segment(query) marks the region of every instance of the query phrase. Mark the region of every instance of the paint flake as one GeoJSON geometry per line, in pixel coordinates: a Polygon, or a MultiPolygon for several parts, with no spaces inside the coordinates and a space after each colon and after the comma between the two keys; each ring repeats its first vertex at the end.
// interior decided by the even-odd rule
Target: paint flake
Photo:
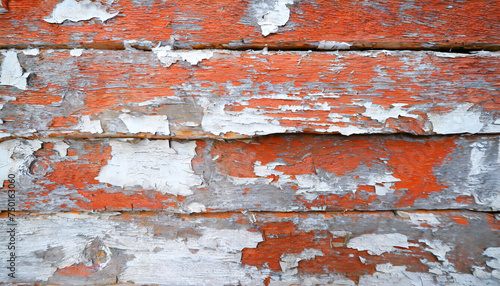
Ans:
{"type": "Polygon", "coordinates": [[[257,20],[258,25],[260,25],[262,31],[262,35],[265,37],[272,33],[278,32],[278,28],[285,25],[288,21],[290,16],[290,11],[287,5],[293,4],[294,0],[274,0],[271,8],[267,1],[262,1],[256,5],[256,14],[254,15],[257,20]]]}
{"type": "Polygon", "coordinates": [[[31,56],[35,56],[39,55],[40,51],[38,48],[33,48],[35,49],[27,49],[23,50],[23,53],[26,55],[31,56]]]}
{"type": "Polygon", "coordinates": [[[163,66],[168,67],[175,63],[179,61],[183,61],[187,62],[192,65],[196,65],[203,60],[209,59],[214,56],[214,51],[208,50],[202,50],[180,51],[176,51],[172,50],[172,47],[168,46],[158,47],[152,49],[155,54],[162,64],[163,66]]]}
{"type": "Polygon", "coordinates": [[[380,255],[386,252],[392,252],[398,250],[394,247],[408,248],[407,249],[411,246],[419,246],[415,244],[409,243],[405,235],[396,233],[390,234],[366,234],[356,237],[352,238],[347,245],[348,248],[356,249],[360,251],[368,251],[368,254],[373,255],[380,255]]]}
{"type": "Polygon", "coordinates": [[[187,206],[188,213],[199,213],[206,212],[206,208],[205,205],[198,203],[192,203],[187,206]]]}
{"type": "Polygon", "coordinates": [[[168,193],[170,194],[187,196],[193,193],[191,188],[201,185],[201,178],[195,174],[192,168],[191,161],[195,155],[196,142],[180,143],[174,141],[170,142],[166,140],[143,140],[136,144],[114,141],[110,143],[112,147],[112,159],[108,161],[108,164],[101,169],[99,175],[96,179],[103,183],[107,183],[124,188],[129,187],[139,186],[144,189],[149,189],[156,190],[164,194],[168,193]]]}
{"type": "Polygon", "coordinates": [[[324,41],[324,40],[319,43],[318,48],[320,50],[349,50],[351,46],[351,44],[344,42],[328,41],[324,41]]]}
{"type": "Polygon", "coordinates": [[[282,255],[279,263],[281,268],[283,272],[290,272],[286,274],[292,275],[296,274],[298,271],[299,262],[303,260],[310,260],[315,258],[318,256],[322,256],[324,255],[322,251],[314,249],[305,249],[299,254],[293,254],[287,253],[282,255]]]}
{"type": "Polygon", "coordinates": [[[73,49],[70,51],[70,55],[74,57],[78,57],[82,55],[83,53],[83,49],[73,49]]]}
{"type": "Polygon", "coordinates": [[[262,110],[246,108],[238,112],[225,111],[226,102],[222,101],[212,102],[205,98],[199,98],[198,103],[203,107],[204,111],[202,122],[202,129],[215,135],[219,135],[232,132],[237,134],[246,135],[263,135],[277,133],[284,133],[288,131],[297,131],[297,128],[293,127],[287,127],[281,126],[278,120],[262,113],[262,110]]]}
{"type": "Polygon", "coordinates": [[[170,135],[169,123],[168,119],[166,115],[149,115],[134,116],[127,114],[122,114],[118,117],[123,121],[130,133],[136,134],[139,133],[148,133],[162,135],[170,135]]]}
{"type": "Polygon", "coordinates": [[[412,223],[418,226],[419,226],[424,223],[435,227],[441,225],[441,223],[434,214],[430,213],[414,213],[410,212],[398,211],[397,214],[403,218],[405,218],[410,219],[412,223]]]}
{"type": "Polygon", "coordinates": [[[1,68],[0,81],[0,85],[6,85],[15,87],[22,90],[27,90],[27,79],[30,74],[29,72],[23,73],[23,70],[19,62],[16,51],[11,50],[4,53],[4,58],[2,62],[1,68]]]}
{"type": "Polygon", "coordinates": [[[90,116],[88,115],[84,115],[80,117],[79,124],[74,128],[82,132],[87,132],[95,134],[96,133],[103,133],[103,129],[102,129],[100,120],[91,120],[90,116]]]}
{"type": "Polygon", "coordinates": [[[56,5],[52,13],[43,20],[49,23],[55,23],[60,24],[67,20],[74,22],[90,20],[93,18],[99,18],[102,23],[118,15],[118,13],[109,13],[106,11],[107,7],[98,2],[93,2],[89,0],[80,1],[78,2],[74,0],[64,0],[64,1],[56,5]]]}
{"type": "Polygon", "coordinates": [[[483,124],[480,119],[481,113],[468,110],[475,105],[472,103],[468,103],[462,105],[458,107],[454,110],[445,114],[431,113],[428,114],[429,121],[431,122],[433,127],[433,131],[437,134],[454,134],[467,132],[468,133],[477,133],[483,128],[483,124]]]}
{"type": "Polygon", "coordinates": [[[393,118],[398,119],[401,115],[401,117],[405,117],[418,118],[418,115],[413,115],[402,109],[403,105],[404,106],[408,104],[397,103],[391,104],[392,108],[386,109],[380,105],[371,103],[372,102],[367,102],[363,105],[366,110],[362,114],[365,116],[373,119],[383,123],[389,118],[393,118]]]}

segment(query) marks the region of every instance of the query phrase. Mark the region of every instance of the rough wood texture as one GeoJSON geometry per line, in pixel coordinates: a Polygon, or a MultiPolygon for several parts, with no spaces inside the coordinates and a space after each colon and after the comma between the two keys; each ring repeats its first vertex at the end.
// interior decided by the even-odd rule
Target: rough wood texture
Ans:
{"type": "Polygon", "coordinates": [[[90,135],[103,136],[135,136],[189,138],[212,137],[239,138],[265,134],[291,132],[338,133],[346,135],[360,133],[391,133],[404,132],[416,134],[491,133],[500,132],[499,71],[499,52],[482,52],[474,55],[427,52],[275,52],[202,51],[180,52],[161,49],[154,52],[122,51],[50,51],[6,52],[2,59],[2,71],[9,71],[13,79],[2,78],[0,93],[2,100],[0,136],[65,136],[86,137],[90,135]]]}
{"type": "MultiPolygon", "coordinates": [[[[449,209],[500,210],[500,154],[500,136],[446,137],[417,138],[404,136],[387,136],[383,137],[355,136],[351,137],[308,135],[281,135],[246,141],[201,141],[181,142],[162,140],[145,140],[127,141],[115,139],[89,140],[64,140],[57,139],[31,140],[11,140],[0,143],[2,179],[7,179],[7,173],[15,173],[18,181],[17,194],[20,209],[47,212],[77,210],[106,211],[121,210],[165,210],[169,212],[212,212],[245,210],[260,211],[351,210],[432,209],[449,209]]],[[[2,205],[5,210],[7,201],[3,201],[2,205]]]]}
{"type": "MultiPolygon", "coordinates": [[[[491,214],[449,211],[445,212],[410,212],[348,213],[296,214],[264,213],[168,216],[162,213],[94,214],[62,213],[54,215],[17,214],[15,227],[19,239],[16,243],[18,270],[18,277],[11,281],[36,282],[61,285],[80,285],[126,283],[172,285],[311,285],[384,285],[497,285],[499,272],[500,223],[491,214]]],[[[0,222],[0,239],[6,242],[9,228],[5,216],[0,222]]]]}
{"type": "MultiPolygon", "coordinates": [[[[231,1],[227,0],[133,1],[113,1],[111,5],[99,7],[108,14],[100,19],[110,19],[103,23],[98,19],[72,22],[68,20],[61,24],[47,22],[57,20],[50,17],[60,0],[17,0],[9,2],[9,11],[0,16],[3,24],[0,34],[0,47],[32,47],[36,46],[53,47],[89,47],[110,49],[123,48],[125,40],[150,41],[156,43],[174,38],[176,47],[215,48],[261,48],[265,46],[282,49],[348,48],[421,49],[498,49],[500,42],[498,31],[500,27],[500,3],[494,0],[471,1],[431,0],[403,1],[363,1],[353,0],[331,1],[327,0],[231,1]]],[[[76,7],[67,17],[76,20],[88,14],[87,9],[81,9],[75,4],[68,7],[76,7]]],[[[151,48],[151,43],[146,43],[145,48],[151,48]]],[[[102,0],[104,4],[111,2],[102,0]]]]}

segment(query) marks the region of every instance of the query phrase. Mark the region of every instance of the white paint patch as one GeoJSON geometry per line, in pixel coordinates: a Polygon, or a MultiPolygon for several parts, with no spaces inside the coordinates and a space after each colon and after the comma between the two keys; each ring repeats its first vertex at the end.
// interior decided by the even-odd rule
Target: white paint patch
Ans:
{"type": "MultiPolygon", "coordinates": [[[[261,161],[256,161],[254,164],[254,171],[255,175],[260,176],[258,177],[266,178],[270,176],[275,176],[279,177],[276,183],[281,186],[282,184],[286,183],[291,182],[291,177],[290,175],[286,175],[282,172],[274,169],[278,166],[282,166],[286,165],[286,163],[279,160],[278,161],[272,162],[269,163],[265,165],[261,165],[261,161]]],[[[270,178],[269,183],[274,179],[270,178]]]]}
{"type": "Polygon", "coordinates": [[[377,195],[384,195],[394,192],[394,183],[401,180],[389,174],[381,174],[371,173],[367,175],[361,171],[362,175],[355,171],[355,172],[347,174],[343,177],[337,177],[328,173],[322,176],[315,174],[311,174],[295,175],[296,181],[299,188],[295,194],[303,196],[306,200],[312,200],[317,199],[319,194],[344,194],[347,192],[355,193],[361,185],[367,185],[374,186],[377,195]],[[356,180],[344,180],[347,177],[360,177],[356,180]]]}
{"type": "Polygon", "coordinates": [[[287,253],[282,255],[279,263],[281,268],[283,272],[289,272],[286,274],[292,275],[296,274],[298,272],[297,267],[299,266],[299,262],[302,260],[308,260],[316,258],[318,256],[323,256],[323,255],[322,251],[314,249],[304,249],[301,253],[297,254],[293,254],[287,253]]]}
{"type": "Polygon", "coordinates": [[[361,114],[363,115],[383,123],[389,118],[393,118],[398,119],[401,115],[401,117],[405,117],[418,118],[418,115],[411,114],[407,111],[402,109],[402,107],[408,104],[397,103],[391,104],[392,108],[386,109],[380,105],[371,103],[372,102],[367,102],[363,105],[366,110],[361,114]]]}
{"type": "Polygon", "coordinates": [[[38,140],[30,140],[14,139],[16,140],[11,140],[0,143],[0,181],[8,180],[8,174],[16,174],[16,178],[19,172],[27,173],[29,168],[30,162],[34,160],[34,156],[33,153],[37,150],[41,148],[42,142],[38,140]]]}
{"type": "Polygon", "coordinates": [[[441,223],[434,214],[430,213],[414,213],[410,212],[398,211],[397,214],[403,218],[405,218],[410,219],[412,223],[418,226],[421,226],[422,224],[426,224],[430,225],[434,227],[441,225],[441,223]]]}
{"type": "Polygon", "coordinates": [[[204,111],[202,122],[202,127],[204,131],[209,132],[215,135],[219,135],[232,132],[243,135],[263,135],[277,133],[283,133],[289,131],[297,131],[296,127],[287,127],[281,126],[278,120],[272,117],[263,114],[262,110],[250,108],[247,108],[237,112],[225,111],[226,103],[221,100],[217,102],[211,102],[206,98],[198,98],[198,103],[203,107],[204,111]]]}
{"type": "Polygon", "coordinates": [[[376,271],[383,273],[395,274],[404,273],[402,272],[406,271],[406,266],[394,266],[390,263],[387,263],[383,264],[377,264],[376,267],[376,271]]]}
{"type": "Polygon", "coordinates": [[[155,54],[162,64],[163,66],[168,67],[177,62],[181,60],[187,62],[192,65],[196,65],[203,60],[209,59],[214,56],[214,51],[210,50],[202,50],[180,51],[173,51],[171,46],[165,46],[163,47],[157,47],[152,49],[155,54]]]}
{"type": "Polygon", "coordinates": [[[352,45],[348,43],[344,42],[328,41],[324,41],[324,40],[320,42],[318,46],[318,49],[323,50],[349,50],[352,45]]]}
{"type": "Polygon", "coordinates": [[[492,268],[498,270],[496,271],[500,271],[500,247],[489,247],[491,248],[487,248],[483,253],[483,255],[493,258],[493,259],[486,262],[487,265],[492,268]]]}
{"type": "Polygon", "coordinates": [[[79,123],[75,128],[78,130],[82,132],[87,132],[95,134],[96,133],[103,133],[103,129],[102,129],[100,120],[91,120],[90,116],[88,115],[84,115],[79,119],[79,123]]]}
{"type": "Polygon", "coordinates": [[[62,142],[59,142],[55,143],[54,148],[59,154],[61,157],[65,157],[67,154],[67,149],[70,147],[67,144],[61,141],[62,142]]]}
{"type": "Polygon", "coordinates": [[[205,205],[198,203],[192,203],[187,206],[187,211],[190,213],[199,213],[206,212],[206,209],[205,205]]]}
{"type": "Polygon", "coordinates": [[[46,139],[42,141],[45,142],[49,142],[54,144],[54,145],[53,149],[58,152],[61,157],[63,157],[67,156],[67,150],[70,146],[60,139],[46,139]]]}
{"type": "Polygon", "coordinates": [[[70,51],[70,55],[74,57],[78,57],[82,55],[83,53],[83,49],[73,49],[70,51]]]}
{"type": "Polygon", "coordinates": [[[185,196],[193,194],[191,188],[202,184],[201,178],[193,172],[191,161],[195,155],[196,142],[181,143],[172,141],[162,140],[148,141],[150,140],[143,140],[136,144],[127,143],[116,141],[111,141],[112,151],[112,159],[108,161],[108,164],[101,169],[99,175],[96,179],[103,183],[107,183],[124,188],[129,187],[139,186],[145,189],[153,189],[165,194],[181,195],[185,196]]]}
{"type": "Polygon", "coordinates": [[[348,135],[370,133],[375,129],[367,128],[359,128],[361,127],[351,125],[351,126],[330,126],[326,129],[324,128],[318,128],[314,130],[321,132],[334,133],[338,132],[343,135],[350,136],[348,135]]]}
{"type": "Polygon", "coordinates": [[[409,243],[406,236],[398,233],[391,234],[366,234],[356,237],[352,238],[347,245],[348,248],[356,249],[360,251],[367,251],[371,255],[380,255],[386,252],[392,252],[397,250],[395,247],[409,248],[411,246],[418,246],[418,245],[409,243]]]}
{"type": "Polygon", "coordinates": [[[430,113],[428,115],[429,120],[432,124],[434,132],[438,134],[442,134],[471,133],[478,133],[482,129],[484,124],[480,120],[481,112],[468,111],[475,104],[471,103],[466,103],[468,104],[463,104],[452,111],[444,114],[430,113]]]}
{"type": "Polygon", "coordinates": [[[23,70],[19,62],[16,51],[10,50],[5,52],[1,67],[0,80],[0,85],[6,85],[15,87],[22,90],[27,90],[27,79],[30,74],[29,72],[23,73],[23,70]]]}
{"type": "Polygon", "coordinates": [[[143,133],[148,133],[162,135],[170,135],[169,123],[168,119],[166,115],[150,115],[134,116],[127,114],[121,114],[119,117],[124,123],[129,131],[131,133],[135,134],[145,132],[143,133]]]}
{"type": "Polygon", "coordinates": [[[443,262],[444,265],[448,265],[449,263],[448,259],[446,258],[446,254],[453,248],[452,245],[444,243],[443,241],[439,240],[435,240],[431,241],[426,239],[421,239],[418,241],[424,243],[429,247],[424,250],[429,251],[439,260],[437,261],[443,262]]]}
{"type": "Polygon", "coordinates": [[[278,32],[278,28],[285,25],[288,21],[290,16],[290,9],[285,5],[291,5],[295,1],[291,0],[274,0],[274,7],[269,7],[264,3],[256,6],[256,14],[254,15],[257,21],[258,25],[260,25],[262,32],[263,37],[270,35],[269,34],[278,32]],[[263,8],[266,7],[267,9],[263,8]]]}
{"type": "Polygon", "coordinates": [[[35,56],[39,55],[40,51],[38,48],[33,48],[35,49],[27,49],[23,50],[23,53],[28,56],[35,56]]]}
{"type": "Polygon", "coordinates": [[[118,13],[109,13],[106,11],[107,7],[98,2],[94,2],[87,0],[77,2],[76,0],[65,0],[58,4],[57,4],[52,13],[47,17],[43,19],[45,21],[49,23],[55,23],[60,24],[67,20],[74,22],[89,20],[93,18],[98,18],[102,23],[118,15],[118,13]]]}

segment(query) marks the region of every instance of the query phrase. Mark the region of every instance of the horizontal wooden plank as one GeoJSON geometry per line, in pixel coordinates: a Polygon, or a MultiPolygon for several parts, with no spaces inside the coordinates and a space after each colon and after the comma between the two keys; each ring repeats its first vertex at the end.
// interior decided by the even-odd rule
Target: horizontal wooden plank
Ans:
{"type": "Polygon", "coordinates": [[[59,285],[80,285],[125,283],[165,285],[389,285],[495,285],[499,283],[498,252],[500,248],[498,219],[489,214],[449,211],[445,212],[401,212],[395,216],[392,212],[372,213],[281,214],[277,213],[230,213],[212,216],[173,216],[152,213],[106,214],[101,215],[72,213],[61,213],[54,215],[18,214],[12,222],[5,215],[0,219],[1,263],[2,280],[6,282],[35,282],[59,285]],[[15,279],[6,276],[9,272],[10,251],[15,253],[15,279]],[[16,249],[7,251],[8,240],[16,249]]]}
{"type": "MultiPolygon", "coordinates": [[[[262,211],[442,209],[500,210],[500,136],[449,137],[355,136],[286,135],[266,137],[247,141],[211,141],[126,140],[112,139],[90,140],[68,140],[56,139],[30,140],[17,139],[0,143],[0,169],[2,181],[14,174],[14,187],[19,209],[46,212],[91,210],[165,210],[169,212],[214,212],[243,210],[262,211]]],[[[7,209],[7,201],[0,201],[3,210],[7,209]]],[[[7,192],[9,181],[4,181],[4,192],[7,192]]]]}
{"type": "Polygon", "coordinates": [[[252,0],[246,1],[210,0],[181,0],[173,2],[157,1],[99,1],[92,5],[82,5],[73,0],[17,0],[9,2],[9,11],[1,16],[0,47],[78,47],[112,49],[125,47],[124,41],[151,41],[141,46],[148,48],[157,43],[175,39],[175,46],[182,48],[262,48],[266,45],[278,49],[324,49],[355,48],[412,49],[489,49],[498,50],[500,43],[498,32],[500,25],[500,3],[494,0],[469,1],[435,0],[397,1],[362,1],[352,0],[340,1],[318,0],[252,0]]]}
{"type": "Polygon", "coordinates": [[[240,138],[273,133],[294,132],[355,134],[372,133],[448,134],[459,133],[494,133],[500,131],[499,52],[483,52],[475,54],[461,54],[430,52],[303,52],[175,51],[161,48],[154,52],[73,50],[69,51],[7,51],[1,57],[2,63],[0,125],[0,137],[58,136],[75,137],[102,136],[127,136],[191,138],[213,137],[240,138]]]}

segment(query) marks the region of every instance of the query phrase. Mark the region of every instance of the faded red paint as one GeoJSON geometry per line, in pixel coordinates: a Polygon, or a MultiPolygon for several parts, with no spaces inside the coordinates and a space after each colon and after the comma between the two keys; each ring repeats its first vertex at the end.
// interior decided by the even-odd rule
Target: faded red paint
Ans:
{"type": "MultiPolygon", "coordinates": [[[[66,135],[61,131],[69,131],[74,137],[79,134],[75,128],[81,115],[88,115],[115,123],[123,123],[115,116],[109,114],[151,99],[170,99],[174,96],[180,96],[182,103],[167,104],[171,106],[179,105],[178,110],[186,110],[184,104],[193,105],[193,98],[210,95],[209,101],[216,102],[222,98],[230,98],[236,102],[225,105],[225,111],[258,110],[261,114],[277,120],[281,126],[294,128],[300,132],[321,133],[339,133],[327,129],[332,126],[339,128],[356,127],[369,132],[369,128],[383,132],[406,132],[416,134],[429,134],[424,127],[429,112],[449,113],[462,103],[477,104],[471,109],[478,110],[490,116],[500,116],[500,103],[496,102],[499,92],[493,88],[498,81],[498,59],[493,57],[468,57],[446,58],[429,55],[411,55],[403,56],[379,54],[372,57],[354,53],[337,55],[326,53],[299,54],[291,52],[267,55],[244,52],[216,54],[212,59],[205,60],[195,66],[177,63],[167,68],[161,66],[159,60],[151,53],[133,53],[118,51],[88,51],[79,57],[72,57],[66,52],[43,53],[32,68],[23,63],[23,67],[37,74],[38,80],[30,80],[26,92],[7,87],[0,88],[0,95],[16,96],[18,100],[8,103],[16,105],[20,113],[34,105],[54,109],[54,105],[62,104],[62,95],[72,90],[81,93],[84,106],[57,109],[62,114],[55,114],[51,110],[47,116],[51,123],[47,126],[38,127],[51,134],[66,135]],[[366,111],[363,102],[371,102],[389,110],[393,103],[409,104],[404,108],[419,118],[401,116],[380,122],[361,114],[366,111]],[[73,75],[68,84],[48,84],[54,75],[37,71],[36,65],[50,65],[60,66],[62,73],[73,75]],[[243,80],[249,82],[249,86],[241,88],[241,96],[232,96],[228,85],[240,85],[243,80]],[[315,91],[320,85],[323,93],[339,96],[311,98],[311,86],[315,91]],[[289,110],[279,107],[288,105],[302,106],[312,110],[289,110]],[[277,94],[283,94],[296,99],[288,100],[268,98],[277,94]],[[315,104],[328,104],[329,111],[315,109],[315,104]],[[331,115],[348,120],[348,122],[334,122],[331,115]],[[137,59],[130,63],[125,57],[132,55],[137,59]],[[332,66],[339,66],[342,70],[332,71],[332,66]],[[219,70],[230,76],[220,76],[219,70]],[[448,95],[451,89],[454,96],[448,95]]],[[[196,111],[187,120],[184,111],[165,111],[166,104],[161,106],[133,107],[138,111],[147,115],[167,114],[170,118],[177,118],[171,126],[176,138],[215,136],[199,127],[182,126],[182,120],[200,122],[202,114],[201,106],[196,106],[196,111]]],[[[33,128],[32,118],[25,118],[16,114],[5,114],[6,118],[12,117],[15,123],[9,133],[25,131],[33,128]]],[[[229,132],[221,136],[227,138],[242,137],[241,134],[229,132]]]]}
{"type": "Polygon", "coordinates": [[[278,33],[263,37],[260,28],[252,17],[250,6],[251,2],[218,0],[208,2],[187,0],[177,1],[175,5],[154,2],[141,4],[133,1],[122,1],[113,3],[109,10],[122,15],[109,20],[103,25],[98,20],[86,21],[79,25],[64,25],[50,24],[41,20],[51,13],[58,0],[39,1],[20,0],[9,3],[9,12],[2,16],[5,25],[0,34],[0,45],[30,45],[35,42],[44,45],[71,46],[76,44],[86,47],[110,49],[123,48],[123,40],[135,40],[168,41],[171,35],[178,35],[178,41],[196,48],[227,47],[230,42],[239,42],[245,38],[245,48],[261,48],[267,45],[272,48],[291,48],[306,49],[315,48],[320,41],[325,40],[353,43],[353,48],[421,48],[426,44],[432,43],[431,47],[447,48],[456,47],[477,48],[498,47],[497,28],[499,4],[495,0],[456,2],[444,2],[436,0],[415,0],[410,7],[404,6],[406,2],[396,1],[375,1],[372,6],[356,0],[340,1],[317,0],[313,3],[307,2],[298,2],[290,7],[290,18],[287,26],[280,28],[278,33]],[[187,18],[193,27],[179,29],[178,25],[186,23],[187,18]],[[162,17],[152,17],[148,15],[162,15],[162,17]],[[251,26],[244,23],[253,20],[251,26]],[[27,20],[26,15],[32,15],[27,20]]]}
{"type": "Polygon", "coordinates": [[[104,146],[97,142],[93,142],[85,144],[85,153],[79,154],[79,157],[72,160],[71,159],[53,163],[53,169],[55,170],[47,175],[48,182],[42,182],[48,189],[52,189],[59,185],[63,185],[69,187],[73,187],[78,189],[82,189],[90,185],[100,183],[95,179],[99,174],[100,168],[107,164],[107,160],[111,158],[111,146],[104,146]]]}
{"type": "MultiPolygon", "coordinates": [[[[441,166],[448,156],[456,147],[455,142],[456,138],[443,138],[434,140],[418,141],[387,139],[381,138],[353,137],[348,140],[339,140],[326,137],[305,136],[297,137],[280,137],[276,136],[257,139],[249,143],[235,141],[228,143],[216,142],[212,149],[211,156],[216,157],[221,171],[231,176],[254,178],[258,177],[254,172],[254,167],[259,161],[262,166],[280,159],[287,164],[276,166],[275,170],[291,176],[307,174],[315,174],[319,169],[340,176],[350,176],[354,179],[358,179],[360,174],[356,176],[350,174],[357,169],[364,166],[371,168],[385,168],[391,172],[393,176],[401,181],[395,183],[395,195],[400,197],[394,206],[398,208],[412,207],[415,200],[426,198],[431,192],[438,192],[448,187],[437,182],[434,168],[441,166]]],[[[358,185],[358,192],[349,195],[341,196],[333,194],[325,195],[319,195],[317,199],[310,202],[298,197],[298,201],[303,202],[308,208],[325,206],[337,209],[364,209],[377,199],[374,186],[358,185]]],[[[278,175],[274,180],[279,180],[278,175]]]]}
{"type": "Polygon", "coordinates": [[[369,254],[365,251],[360,251],[343,247],[344,237],[333,237],[330,232],[323,230],[305,231],[299,230],[293,222],[289,221],[282,222],[269,222],[257,223],[265,240],[259,243],[256,248],[247,248],[242,251],[242,263],[260,268],[268,268],[274,272],[283,271],[279,262],[284,254],[299,254],[306,249],[315,249],[322,252],[324,256],[317,256],[313,259],[299,261],[298,273],[321,274],[333,273],[343,275],[357,282],[361,276],[375,273],[375,265],[383,263],[391,263],[395,265],[405,265],[409,271],[418,272],[427,272],[429,267],[421,263],[421,258],[430,261],[437,261],[434,256],[418,247],[412,247],[403,250],[402,254],[385,253],[377,256],[369,254]],[[361,263],[360,256],[366,259],[365,263],[361,263]]]}
{"type": "Polygon", "coordinates": [[[86,266],[82,263],[78,263],[61,269],[58,269],[55,273],[68,276],[78,276],[83,277],[88,276],[95,273],[99,271],[97,265],[90,266],[86,266]]]}

